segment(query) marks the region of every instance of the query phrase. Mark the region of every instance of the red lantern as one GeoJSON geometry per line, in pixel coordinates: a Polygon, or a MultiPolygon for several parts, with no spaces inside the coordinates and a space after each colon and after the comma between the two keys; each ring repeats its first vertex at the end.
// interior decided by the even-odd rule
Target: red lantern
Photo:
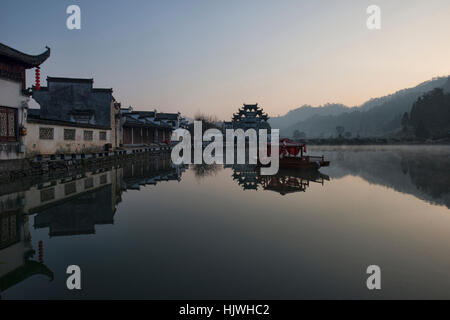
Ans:
{"type": "Polygon", "coordinates": [[[35,86],[36,90],[40,90],[40,67],[36,67],[35,72],[35,86]]]}

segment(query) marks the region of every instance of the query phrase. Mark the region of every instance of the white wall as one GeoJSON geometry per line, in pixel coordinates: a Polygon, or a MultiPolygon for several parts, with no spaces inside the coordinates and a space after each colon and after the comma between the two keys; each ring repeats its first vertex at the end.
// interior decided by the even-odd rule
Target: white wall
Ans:
{"type": "Polygon", "coordinates": [[[0,106],[19,108],[22,101],[26,101],[26,98],[22,94],[22,83],[16,82],[10,80],[0,79],[0,106]]]}
{"type": "Polygon", "coordinates": [[[27,152],[27,157],[39,154],[43,155],[60,154],[85,153],[96,152],[100,152],[104,150],[104,145],[111,142],[111,130],[105,130],[65,126],[44,124],[28,122],[27,125],[27,134],[24,138],[27,152]],[[54,128],[54,136],[53,140],[41,140],[39,137],[39,127],[48,128],[54,128]],[[76,131],[75,140],[64,140],[64,129],[75,129],[76,131]],[[84,141],[84,130],[93,131],[93,141],[84,141]],[[100,140],[99,136],[101,132],[106,132],[106,140],[100,140]]]}
{"type": "Polygon", "coordinates": [[[107,172],[103,172],[94,174],[88,172],[85,177],[70,181],[66,183],[59,183],[55,186],[51,186],[48,182],[48,186],[44,186],[41,190],[36,185],[24,192],[25,204],[23,210],[25,214],[30,214],[32,210],[40,206],[44,205],[48,205],[52,203],[71,198],[81,193],[97,189],[106,185],[111,185],[112,181],[112,176],[115,171],[111,171],[107,172]],[[42,190],[52,189],[50,188],[54,188],[54,199],[44,202],[41,201],[41,194],[42,190]],[[76,186],[76,193],[69,195],[65,195],[65,184],[75,182],[76,186]],[[84,181],[89,178],[93,178],[93,185],[90,189],[85,189],[84,181]],[[102,184],[101,181],[101,176],[106,176],[106,183],[102,184]]]}

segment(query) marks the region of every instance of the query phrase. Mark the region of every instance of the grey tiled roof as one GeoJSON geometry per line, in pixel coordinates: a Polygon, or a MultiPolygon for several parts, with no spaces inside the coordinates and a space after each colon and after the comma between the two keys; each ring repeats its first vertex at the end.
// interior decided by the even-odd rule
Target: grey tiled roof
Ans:
{"type": "Polygon", "coordinates": [[[108,127],[111,127],[111,105],[113,100],[112,93],[112,89],[99,89],[93,88],[93,79],[62,78],[48,77],[47,80],[48,83],[46,87],[33,91],[33,97],[40,106],[40,118],[43,119],[70,122],[75,122],[74,117],[78,115],[92,115],[92,120],[89,124],[108,127]]]}
{"type": "Polygon", "coordinates": [[[50,55],[50,48],[46,47],[47,50],[43,53],[39,55],[32,55],[26,54],[10,47],[0,43],[0,57],[4,57],[15,61],[23,65],[28,68],[36,67],[46,61],[50,55]]]}
{"type": "Polygon", "coordinates": [[[156,115],[156,119],[159,120],[177,120],[179,116],[179,114],[175,113],[157,113],[156,115]]]}

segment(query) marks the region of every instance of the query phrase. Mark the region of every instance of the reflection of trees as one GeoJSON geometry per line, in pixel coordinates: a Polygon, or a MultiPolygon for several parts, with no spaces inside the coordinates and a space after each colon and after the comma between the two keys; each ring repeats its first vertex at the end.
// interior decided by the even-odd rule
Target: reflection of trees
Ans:
{"type": "Polygon", "coordinates": [[[204,179],[204,178],[217,175],[217,174],[223,167],[222,165],[218,165],[214,164],[215,165],[200,164],[196,164],[191,166],[194,172],[195,176],[198,180],[204,179]]]}
{"type": "Polygon", "coordinates": [[[450,194],[450,157],[446,156],[438,158],[438,157],[428,154],[423,154],[413,158],[408,158],[403,155],[403,159],[411,180],[417,188],[418,190],[430,195],[435,200],[440,199],[445,195],[450,194]]]}
{"type": "Polygon", "coordinates": [[[337,178],[349,175],[359,176],[371,183],[393,188],[397,191],[413,195],[421,199],[434,203],[444,205],[450,208],[450,159],[450,149],[446,147],[416,147],[412,146],[404,147],[374,147],[338,149],[331,152],[325,151],[326,157],[331,159],[332,166],[325,170],[332,176],[337,178]]]}

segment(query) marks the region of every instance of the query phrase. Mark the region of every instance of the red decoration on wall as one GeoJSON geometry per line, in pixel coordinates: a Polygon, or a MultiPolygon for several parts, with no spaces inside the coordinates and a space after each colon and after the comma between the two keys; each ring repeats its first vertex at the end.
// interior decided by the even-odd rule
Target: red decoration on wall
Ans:
{"type": "Polygon", "coordinates": [[[35,86],[36,90],[40,90],[40,67],[36,67],[35,72],[35,86]]]}

